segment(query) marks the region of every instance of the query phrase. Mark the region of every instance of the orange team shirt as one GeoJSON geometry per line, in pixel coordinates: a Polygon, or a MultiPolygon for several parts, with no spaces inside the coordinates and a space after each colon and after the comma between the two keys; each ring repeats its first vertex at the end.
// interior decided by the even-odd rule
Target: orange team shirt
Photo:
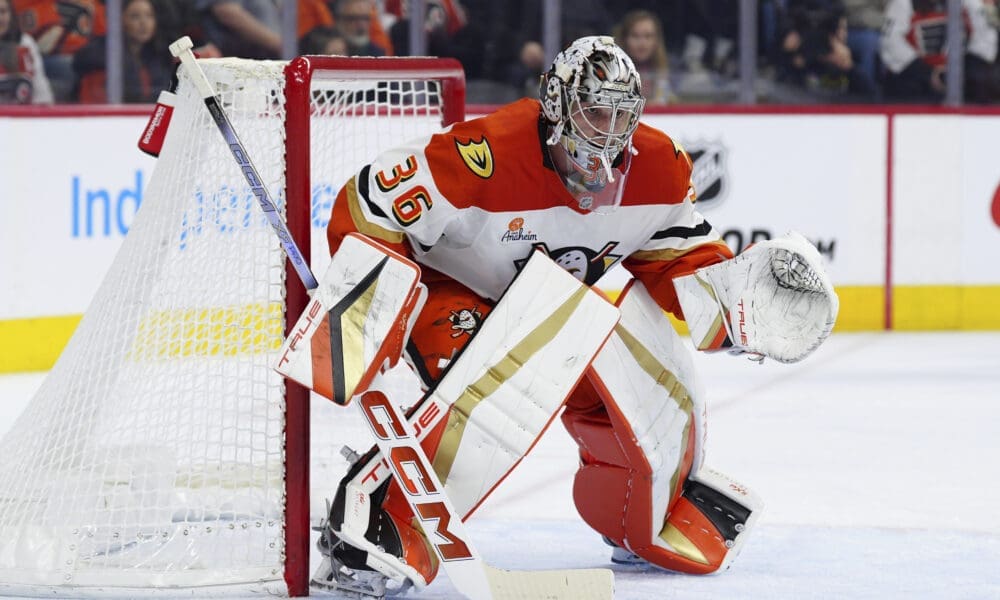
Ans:
{"type": "Polygon", "coordinates": [[[682,318],[672,278],[732,257],[731,251],[713,227],[694,209],[690,159],[683,149],[660,131],[640,123],[632,142],[638,154],[633,157],[620,207],[610,215],[580,211],[556,173],[548,166],[540,130],[540,103],[533,99],[521,99],[485,117],[459,123],[440,133],[426,136],[385,152],[349,180],[335,201],[327,236],[333,253],[348,232],[358,231],[461,283],[485,297],[497,300],[533,251],[541,251],[589,286],[619,263],[642,282],[662,307],[682,318]]]}
{"type": "Polygon", "coordinates": [[[36,41],[42,53],[46,55],[72,54],[88,43],[91,38],[104,35],[106,31],[105,10],[103,2],[96,0],[14,0],[13,5],[23,31],[30,34],[36,41]]]}
{"type": "Polygon", "coordinates": [[[333,18],[329,8],[324,0],[298,0],[297,11],[297,37],[301,39],[306,34],[316,27],[332,27],[333,23],[333,18]]]}

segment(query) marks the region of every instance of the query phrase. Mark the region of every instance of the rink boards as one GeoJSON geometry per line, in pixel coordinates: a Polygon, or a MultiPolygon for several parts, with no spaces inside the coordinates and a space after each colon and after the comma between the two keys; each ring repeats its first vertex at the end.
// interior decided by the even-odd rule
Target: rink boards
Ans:
{"type": "MultiPolygon", "coordinates": [[[[995,140],[1000,138],[1000,111],[931,113],[866,110],[847,112],[819,109],[784,111],[748,110],[647,114],[643,121],[672,135],[692,154],[701,210],[734,249],[796,228],[817,245],[826,258],[842,304],[837,330],[1000,329],[1000,317],[992,310],[1000,295],[1000,181],[1000,164],[995,159],[995,140]]],[[[129,109],[117,114],[90,114],[83,108],[61,117],[0,114],[0,138],[15,148],[0,165],[6,193],[5,221],[0,239],[0,373],[50,367],[86,308],[142,201],[155,161],[136,150],[135,142],[147,119],[143,108],[129,109]]],[[[313,181],[314,267],[322,268],[327,260],[324,232],[332,199],[341,182],[313,181]]],[[[617,272],[602,282],[610,291],[620,288],[627,277],[617,272]]]]}

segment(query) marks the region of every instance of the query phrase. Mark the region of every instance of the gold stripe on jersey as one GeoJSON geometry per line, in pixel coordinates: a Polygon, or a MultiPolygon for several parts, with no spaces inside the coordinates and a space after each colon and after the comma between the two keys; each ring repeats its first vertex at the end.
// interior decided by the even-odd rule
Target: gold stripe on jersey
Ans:
{"type": "Polygon", "coordinates": [[[356,177],[352,177],[345,186],[348,205],[349,210],[356,229],[360,233],[368,237],[396,244],[403,243],[404,239],[403,233],[385,228],[373,223],[367,219],[360,205],[360,198],[357,192],[357,186],[356,177]]]}
{"type": "Polygon", "coordinates": [[[680,258],[692,251],[701,249],[708,245],[714,245],[726,247],[724,242],[718,241],[711,241],[692,246],[692,247],[683,249],[671,248],[667,248],[651,250],[642,250],[632,253],[628,258],[634,260],[639,260],[648,262],[667,261],[672,261],[680,258]]]}
{"type": "Polygon", "coordinates": [[[447,485],[447,479],[456,458],[469,418],[476,407],[510,380],[540,350],[552,341],[568,321],[590,290],[587,286],[581,286],[569,298],[494,365],[490,366],[482,376],[466,388],[452,406],[444,432],[433,460],[434,469],[443,484],[447,485]]]}
{"type": "Polygon", "coordinates": [[[672,261],[679,258],[694,248],[681,250],[672,248],[666,248],[664,249],[638,251],[633,253],[628,257],[632,259],[650,262],[663,261],[672,261]]]}

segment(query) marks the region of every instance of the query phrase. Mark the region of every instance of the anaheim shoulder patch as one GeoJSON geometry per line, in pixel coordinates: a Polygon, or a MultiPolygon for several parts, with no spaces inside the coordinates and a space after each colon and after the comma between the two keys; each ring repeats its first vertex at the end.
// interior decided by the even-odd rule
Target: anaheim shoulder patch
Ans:
{"type": "Polygon", "coordinates": [[[473,173],[482,178],[487,179],[491,177],[494,171],[494,166],[492,152],[487,138],[484,135],[479,141],[470,140],[463,144],[456,140],[456,147],[465,164],[473,173]]]}

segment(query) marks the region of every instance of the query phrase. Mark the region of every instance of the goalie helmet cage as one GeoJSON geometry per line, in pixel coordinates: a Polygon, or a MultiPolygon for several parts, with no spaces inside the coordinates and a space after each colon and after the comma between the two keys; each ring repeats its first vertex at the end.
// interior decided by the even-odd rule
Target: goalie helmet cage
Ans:
{"type": "MultiPolygon", "coordinates": [[[[181,68],[175,112],[141,206],[100,288],[59,360],[0,446],[0,595],[91,596],[308,594],[310,539],[310,495],[314,506],[313,524],[347,465],[343,458],[331,458],[342,443],[371,444],[359,418],[352,422],[330,402],[309,402],[309,392],[277,375],[271,367],[278,348],[309,299],[192,83],[181,68]],[[325,416],[330,421],[316,428],[310,444],[310,422],[325,416]],[[310,478],[326,487],[310,492],[310,478]]],[[[307,56],[289,62],[230,59],[200,60],[239,136],[307,258],[312,247],[318,274],[327,263],[325,238],[310,241],[310,230],[323,227],[340,185],[383,149],[464,119],[465,77],[457,60],[428,58],[355,58],[307,56]]]]}

